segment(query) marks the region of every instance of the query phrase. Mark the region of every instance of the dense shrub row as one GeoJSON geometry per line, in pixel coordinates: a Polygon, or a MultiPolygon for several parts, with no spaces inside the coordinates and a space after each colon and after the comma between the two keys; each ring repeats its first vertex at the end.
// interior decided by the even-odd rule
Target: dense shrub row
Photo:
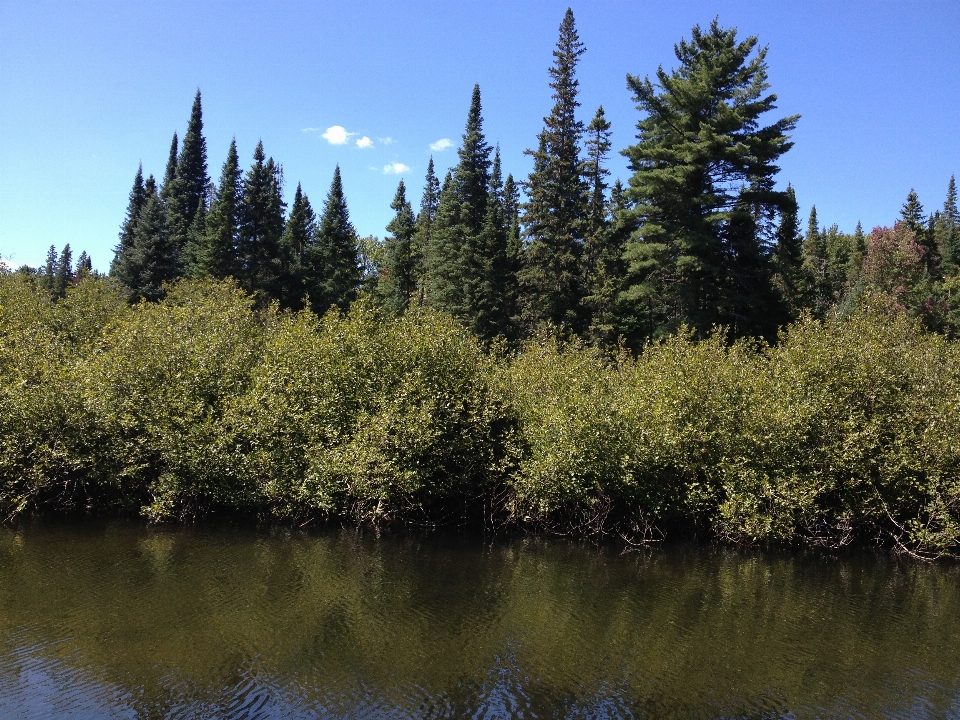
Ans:
{"type": "Polygon", "coordinates": [[[649,346],[638,358],[544,338],[515,352],[485,347],[445,316],[417,311],[387,319],[360,302],[346,314],[311,315],[257,310],[248,296],[228,283],[182,282],[161,303],[129,306],[109,283],[96,277],[83,281],[56,302],[21,275],[0,275],[0,507],[5,517],[45,509],[133,510],[157,521],[225,509],[298,522],[326,518],[379,523],[503,523],[575,534],[615,532],[632,541],[681,530],[736,543],[782,542],[834,547],[859,539],[926,556],[958,552],[960,538],[960,345],[929,333],[891,306],[868,300],[850,317],[798,322],[773,347],[716,337],[700,342],[683,335],[649,346]]]}

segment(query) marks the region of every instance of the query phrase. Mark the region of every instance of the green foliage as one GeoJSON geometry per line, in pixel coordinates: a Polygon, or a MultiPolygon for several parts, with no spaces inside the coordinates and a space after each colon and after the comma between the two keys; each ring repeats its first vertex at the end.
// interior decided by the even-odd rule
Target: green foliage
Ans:
{"type": "MultiPolygon", "coordinates": [[[[587,228],[589,190],[583,176],[579,144],[584,132],[583,123],[576,118],[578,83],[575,75],[577,62],[586,49],[579,39],[572,10],[568,8],[560,27],[557,48],[554,52],[554,63],[548,71],[555,104],[550,114],[544,118],[544,128],[539,135],[537,151],[525,151],[533,157],[534,166],[526,184],[527,201],[522,208],[526,241],[518,278],[521,290],[521,313],[524,326],[530,333],[549,324],[573,330],[579,329],[580,300],[583,293],[580,268],[582,245],[587,228]]],[[[596,177],[600,166],[593,171],[596,177]]]]}
{"type": "Polygon", "coordinates": [[[284,216],[285,204],[282,199],[282,171],[272,158],[266,159],[262,142],[258,142],[254,154],[254,163],[244,177],[237,207],[237,224],[238,230],[237,255],[241,271],[238,278],[248,292],[260,294],[264,300],[280,299],[286,278],[284,270],[287,265],[281,240],[284,230],[284,216]]]}
{"type": "Polygon", "coordinates": [[[277,313],[231,284],[211,280],[180,282],[159,302],[129,305],[111,280],[86,276],[56,301],[28,275],[4,272],[0,277],[0,507],[7,514],[37,509],[138,511],[155,520],[226,510],[282,519],[337,518],[359,522],[432,524],[500,521],[567,534],[615,533],[640,540],[689,531],[739,544],[780,543],[838,547],[858,538],[924,557],[960,552],[960,405],[960,346],[925,330],[887,295],[868,289],[849,316],[799,320],[773,347],[714,335],[699,341],[687,330],[634,356],[548,339],[528,343],[512,356],[484,346],[453,319],[415,306],[401,317],[388,317],[361,301],[344,314],[277,313]]]}
{"type": "MultiPolygon", "coordinates": [[[[178,252],[182,252],[188,241],[190,228],[201,205],[205,205],[207,188],[210,181],[207,171],[207,154],[206,141],[203,135],[201,97],[199,89],[195,96],[187,129],[177,160],[175,171],[171,172],[171,167],[169,161],[162,196],[167,208],[169,231],[178,252]]],[[[176,153],[176,136],[170,152],[176,153]]]]}
{"type": "Polygon", "coordinates": [[[670,73],[658,69],[656,83],[628,75],[628,84],[644,117],[639,123],[638,143],[624,150],[634,173],[627,192],[636,229],[627,249],[629,280],[624,299],[633,306],[631,321],[638,335],[657,337],[674,331],[684,322],[704,335],[716,323],[728,324],[737,335],[770,334],[779,319],[773,294],[765,239],[769,217],[784,205],[787,195],[774,189],[778,158],[792,146],[787,136],[799,119],[794,115],[760,127],[761,116],[775,108],[776,95],[768,94],[766,48],[758,48],[755,36],[738,43],[735,29],[723,30],[715,19],[707,30],[694,27],[691,40],[682,40],[674,49],[681,66],[670,73]]]}
{"type": "Polygon", "coordinates": [[[391,313],[402,314],[408,307],[416,289],[417,261],[413,246],[416,229],[416,220],[411,205],[406,198],[405,185],[401,179],[391,206],[396,214],[386,228],[390,234],[384,242],[384,268],[378,283],[378,293],[385,308],[391,313]]]}
{"type": "Polygon", "coordinates": [[[331,307],[346,309],[356,296],[361,280],[361,270],[357,234],[350,220],[339,167],[336,165],[331,186],[324,203],[313,245],[308,247],[301,264],[303,282],[312,310],[321,314],[331,307]]]}

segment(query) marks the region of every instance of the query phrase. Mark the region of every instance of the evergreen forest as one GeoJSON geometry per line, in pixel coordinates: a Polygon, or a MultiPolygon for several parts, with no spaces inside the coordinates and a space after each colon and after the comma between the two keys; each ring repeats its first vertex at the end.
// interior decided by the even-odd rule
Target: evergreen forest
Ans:
{"type": "Polygon", "coordinates": [[[639,113],[634,144],[622,149],[632,174],[625,183],[610,179],[611,127],[602,107],[583,113],[576,67],[586,49],[567,10],[548,72],[554,104],[531,143],[529,176],[516,179],[485,132],[480,86],[473,87],[456,165],[440,178],[431,159],[421,191],[399,181],[384,238],[358,237],[338,167],[318,207],[298,185],[288,206],[282,166],[258,143],[247,170],[233,141],[216,179],[211,178],[199,90],[182,139],[174,134],[161,180],[137,168],[108,275],[97,273],[87,254],[51,247],[44,267],[0,271],[0,519],[47,511],[139,513],[155,522],[230,512],[295,523],[335,521],[422,526],[516,527],[579,536],[611,536],[636,544],[689,535],[739,544],[777,543],[836,548],[857,541],[928,559],[960,552],[960,235],[956,182],[948,178],[944,203],[929,213],[912,190],[886,226],[846,233],[810,214],[802,221],[793,187],[778,189],[779,158],[789,151],[799,116],[778,117],[763,46],[714,21],[675,45],[676,68],[625,80],[639,113]]]}

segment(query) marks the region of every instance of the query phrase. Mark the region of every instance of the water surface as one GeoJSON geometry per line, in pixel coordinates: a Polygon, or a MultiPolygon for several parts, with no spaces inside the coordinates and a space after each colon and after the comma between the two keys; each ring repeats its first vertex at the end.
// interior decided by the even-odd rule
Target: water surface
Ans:
{"type": "Polygon", "coordinates": [[[531,539],[488,543],[476,538],[384,538],[354,531],[302,534],[283,529],[151,528],[124,523],[72,525],[35,524],[19,530],[0,529],[0,717],[146,717],[266,717],[901,718],[960,718],[960,573],[955,566],[919,566],[866,555],[832,559],[685,547],[626,554],[563,542],[531,539]]]}

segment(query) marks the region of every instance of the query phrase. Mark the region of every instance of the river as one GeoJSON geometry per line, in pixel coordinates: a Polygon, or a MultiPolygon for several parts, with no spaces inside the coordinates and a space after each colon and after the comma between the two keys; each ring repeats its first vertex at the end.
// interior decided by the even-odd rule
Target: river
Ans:
{"type": "Polygon", "coordinates": [[[204,527],[151,527],[126,522],[40,523],[0,530],[0,718],[271,718],[276,717],[387,718],[960,718],[960,566],[920,565],[860,552],[828,557],[681,545],[636,552],[530,537],[498,540],[438,535],[388,537],[352,530],[301,532],[284,528],[204,527]]]}

